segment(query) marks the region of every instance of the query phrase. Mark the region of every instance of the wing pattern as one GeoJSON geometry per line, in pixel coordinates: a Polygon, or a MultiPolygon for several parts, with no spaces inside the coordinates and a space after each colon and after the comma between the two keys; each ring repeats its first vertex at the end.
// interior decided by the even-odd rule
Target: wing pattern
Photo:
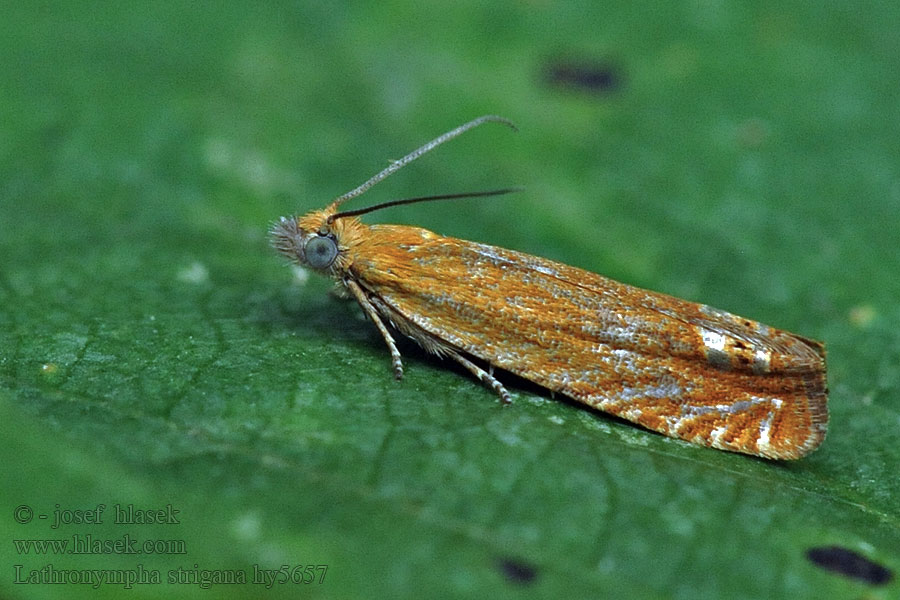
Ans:
{"type": "Polygon", "coordinates": [[[713,308],[623,284],[584,270],[518,252],[437,235],[418,228],[379,225],[353,252],[351,271],[359,283],[389,309],[388,319],[400,318],[468,354],[579,401],[667,435],[718,448],[778,458],[797,458],[815,448],[825,436],[827,420],[824,348],[822,344],[713,308]]]}

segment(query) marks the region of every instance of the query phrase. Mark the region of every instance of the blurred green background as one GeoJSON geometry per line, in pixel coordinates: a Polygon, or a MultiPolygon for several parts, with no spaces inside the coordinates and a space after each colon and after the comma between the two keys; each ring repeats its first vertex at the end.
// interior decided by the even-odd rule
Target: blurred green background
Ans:
{"type": "Polygon", "coordinates": [[[895,598],[900,596],[900,6],[881,2],[3,2],[0,22],[0,426],[2,426],[2,598],[157,597],[361,597],[895,598]],[[702,302],[827,342],[832,426],[823,447],[808,458],[786,465],[690,446],[550,397],[509,378],[514,404],[501,407],[495,395],[455,367],[403,343],[407,378],[397,383],[378,333],[353,305],[330,295],[327,281],[303,280],[267,247],[266,228],[277,217],[323,206],[417,145],[481,113],[500,113],[518,123],[520,134],[488,124],[399,172],[353,206],[416,195],[523,186],[516,196],[402,207],[366,218],[432,229],[552,258],[641,286],[702,302]],[[44,553],[12,540],[176,540],[153,554],[44,553]],[[143,570],[161,582],[136,585],[15,583],[35,570],[143,570]],[[870,577],[845,576],[812,564],[809,549],[838,546],[887,570],[870,577]],[[179,523],[143,525],[113,523],[115,505],[157,510],[171,504],[179,523]],[[200,580],[230,570],[287,572],[270,585],[215,585],[205,590],[200,580]],[[106,508],[101,523],[53,524],[54,511],[106,508]],[[309,565],[325,580],[290,582],[309,565]]]}

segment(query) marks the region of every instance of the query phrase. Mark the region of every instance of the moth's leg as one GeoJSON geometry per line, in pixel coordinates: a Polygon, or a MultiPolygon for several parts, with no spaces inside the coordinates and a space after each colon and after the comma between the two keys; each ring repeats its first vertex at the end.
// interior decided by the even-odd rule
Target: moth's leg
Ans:
{"type": "Polygon", "coordinates": [[[358,284],[351,280],[346,280],[345,284],[364,311],[376,326],[383,337],[390,351],[395,378],[400,380],[403,376],[403,368],[400,353],[393,338],[382,321],[378,313],[363,291],[358,284]]]}
{"type": "Polygon", "coordinates": [[[502,402],[505,404],[511,403],[510,394],[500,382],[489,373],[456,352],[449,352],[446,354],[463,366],[479,379],[483,383],[491,388],[494,392],[498,394],[502,402]]]}

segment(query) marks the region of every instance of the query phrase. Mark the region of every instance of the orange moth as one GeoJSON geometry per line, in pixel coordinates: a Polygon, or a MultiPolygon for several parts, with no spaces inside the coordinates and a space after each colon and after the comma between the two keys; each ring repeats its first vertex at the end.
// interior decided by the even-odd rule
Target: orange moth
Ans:
{"type": "Polygon", "coordinates": [[[270,228],[274,248],[297,263],[332,278],[355,299],[386,341],[396,378],[402,378],[402,361],[390,328],[413,339],[427,351],[456,361],[508,402],[511,395],[493,374],[495,367],[509,371],[546,388],[668,436],[711,447],[774,459],[796,459],[814,450],[824,438],[828,420],[824,344],[713,308],[627,285],[584,270],[516,251],[438,235],[425,229],[399,225],[366,225],[357,217],[377,209],[419,201],[505,193],[513,190],[416,198],[388,202],[362,209],[339,212],[339,206],[439,145],[485,122],[512,123],[488,114],[441,135],[401,159],[324,208],[301,217],[283,217],[270,228]]]}

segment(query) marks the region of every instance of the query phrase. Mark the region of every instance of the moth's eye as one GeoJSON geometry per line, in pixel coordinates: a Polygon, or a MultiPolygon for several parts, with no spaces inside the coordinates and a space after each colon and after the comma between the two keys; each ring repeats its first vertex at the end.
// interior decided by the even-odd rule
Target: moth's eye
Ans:
{"type": "Polygon", "coordinates": [[[336,241],[330,237],[317,236],[311,238],[306,244],[304,250],[306,261],[312,268],[319,269],[323,269],[330,266],[337,256],[338,250],[336,241]]]}

